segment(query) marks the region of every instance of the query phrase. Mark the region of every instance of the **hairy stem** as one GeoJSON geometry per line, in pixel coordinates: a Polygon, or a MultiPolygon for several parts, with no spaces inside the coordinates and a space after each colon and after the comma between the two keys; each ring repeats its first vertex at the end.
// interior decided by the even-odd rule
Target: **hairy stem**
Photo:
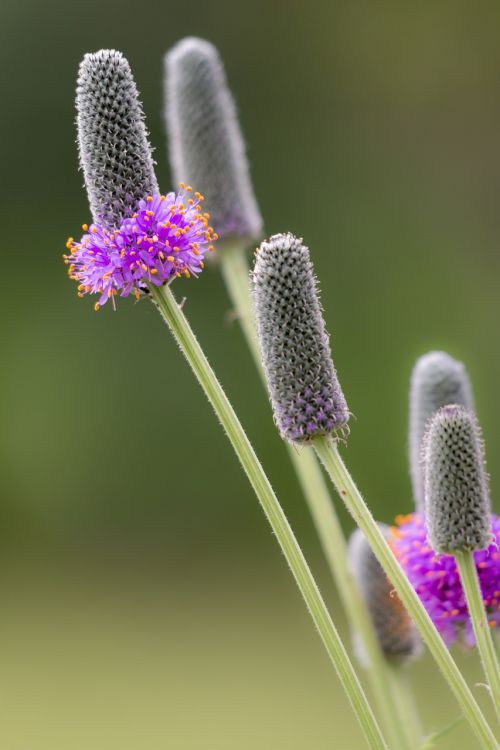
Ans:
{"type": "Polygon", "coordinates": [[[172,333],[221,423],[248,478],[276,537],[337,673],[357,717],[369,746],[373,750],[388,750],[373,713],[338,633],[333,623],[306,561],[276,496],[250,443],[233,409],[176,300],[168,286],[158,288],[151,285],[150,290],[152,298],[172,333]]]}
{"type": "Polygon", "coordinates": [[[362,530],[375,555],[382,566],[442,672],[469,723],[480,741],[483,748],[490,750],[498,750],[498,744],[493,733],[456,664],[451,656],[428,614],[382,534],[340,456],[337,444],[327,437],[320,437],[313,441],[314,448],[325,466],[337,491],[357,524],[362,530]]]}
{"type": "Polygon", "coordinates": [[[466,599],[476,641],[493,702],[498,717],[500,720],[500,669],[484,605],[478,577],[472,551],[463,551],[454,553],[466,599]]]}

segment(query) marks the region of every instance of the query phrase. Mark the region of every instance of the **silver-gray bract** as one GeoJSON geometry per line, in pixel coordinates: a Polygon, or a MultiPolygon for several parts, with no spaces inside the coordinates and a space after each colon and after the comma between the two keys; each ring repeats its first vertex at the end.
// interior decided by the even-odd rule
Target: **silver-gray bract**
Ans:
{"type": "Polygon", "coordinates": [[[319,435],[332,434],[347,424],[349,413],[332,361],[329,341],[319,301],[317,285],[308,248],[292,234],[279,234],[262,243],[257,253],[252,279],[254,303],[258,338],[275,420],[282,436],[292,443],[304,443],[319,435]]]}
{"type": "MultiPolygon", "coordinates": [[[[421,640],[409,616],[403,606],[393,587],[372,551],[362,531],[357,528],[350,537],[348,547],[348,562],[351,573],[370,614],[375,632],[382,651],[387,658],[395,660],[404,660],[415,657],[421,652],[421,640]]],[[[369,660],[361,642],[356,635],[354,643],[359,661],[365,666],[369,667],[369,660]]],[[[386,539],[390,536],[390,528],[384,524],[378,524],[386,539]]]]}
{"type": "Polygon", "coordinates": [[[165,57],[165,113],[173,181],[189,183],[204,195],[213,226],[222,239],[234,237],[250,242],[260,238],[262,234],[262,219],[253,191],[243,138],[239,126],[235,105],[227,84],[224,69],[216,48],[208,42],[194,37],[182,39],[165,57]]]}
{"type": "Polygon", "coordinates": [[[429,545],[438,553],[451,553],[464,550],[485,549],[491,542],[490,505],[487,474],[485,468],[484,449],[479,427],[474,413],[459,405],[448,405],[439,410],[433,418],[424,439],[425,507],[429,545]]]}
{"type": "Polygon", "coordinates": [[[469,409],[474,409],[472,387],[465,366],[443,351],[432,351],[422,356],[417,360],[411,376],[409,413],[409,457],[414,499],[417,510],[423,510],[424,502],[424,486],[422,460],[422,440],[430,419],[438,409],[448,404],[460,404],[469,409]]]}
{"type": "Polygon", "coordinates": [[[136,209],[139,201],[148,195],[158,192],[158,184],[155,176],[151,149],[145,127],[143,110],[138,98],[138,92],[128,63],[121,53],[114,50],[101,50],[95,53],[85,55],[79,69],[76,100],[79,153],[92,214],[95,222],[110,230],[118,228],[123,219],[131,216],[136,209]]]}

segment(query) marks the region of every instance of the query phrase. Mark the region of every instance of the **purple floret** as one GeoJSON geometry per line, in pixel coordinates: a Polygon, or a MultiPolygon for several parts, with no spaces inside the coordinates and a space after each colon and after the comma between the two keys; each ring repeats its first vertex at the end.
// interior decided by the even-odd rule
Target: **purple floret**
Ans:
{"type": "Polygon", "coordinates": [[[181,191],[177,194],[172,192],[165,196],[156,194],[140,201],[136,214],[124,220],[114,232],[95,224],[83,226],[85,233],[78,244],[71,237],[67,244],[70,254],[63,257],[69,265],[69,277],[79,282],[78,293],[82,297],[88,294],[100,294],[99,299],[95,306],[96,311],[111,298],[114,304],[117,293],[124,298],[133,292],[137,298],[149,283],[160,287],[174,277],[198,275],[204,267],[203,259],[207,251],[213,250],[212,242],[219,238],[208,224],[209,215],[201,210],[202,197],[198,192],[191,197],[192,189],[181,184],[181,191]]]}
{"type": "MultiPolygon", "coordinates": [[[[411,583],[437,628],[448,646],[458,639],[463,639],[467,646],[474,646],[475,640],[462,586],[454,557],[450,555],[437,555],[428,544],[424,516],[419,513],[396,517],[396,525],[391,530],[389,542],[411,583]]],[[[500,624],[500,517],[491,515],[492,537],[491,543],[485,550],[474,551],[474,558],[489,624],[492,629],[500,624]]]]}

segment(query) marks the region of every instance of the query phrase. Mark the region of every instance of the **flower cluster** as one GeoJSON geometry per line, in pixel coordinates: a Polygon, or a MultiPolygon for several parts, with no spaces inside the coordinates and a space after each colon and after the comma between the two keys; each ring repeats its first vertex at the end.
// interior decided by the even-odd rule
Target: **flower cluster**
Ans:
{"type": "MultiPolygon", "coordinates": [[[[463,635],[466,644],[470,646],[474,645],[474,637],[465,599],[455,559],[452,555],[437,555],[428,544],[425,520],[422,514],[417,513],[396,517],[396,526],[392,528],[389,542],[393,550],[415,590],[446,643],[450,645],[463,635]]],[[[500,517],[491,515],[492,536],[491,543],[486,549],[474,551],[474,558],[490,627],[500,626],[500,517]]]]}
{"type": "Polygon", "coordinates": [[[174,277],[197,275],[204,267],[203,259],[206,252],[214,249],[212,243],[219,238],[208,223],[209,215],[201,210],[203,196],[197,193],[192,194],[192,188],[181,183],[181,190],[176,194],[172,192],[165,196],[157,194],[148,196],[140,201],[136,213],[130,218],[125,218],[115,232],[96,224],[82,226],[85,232],[79,243],[69,238],[67,246],[71,254],[63,256],[69,267],[69,277],[79,282],[78,293],[81,298],[87,294],[100,294],[99,299],[95,306],[96,311],[111,298],[114,307],[116,294],[126,297],[133,292],[138,299],[141,291],[146,291],[148,283],[159,287],[174,277]]]}

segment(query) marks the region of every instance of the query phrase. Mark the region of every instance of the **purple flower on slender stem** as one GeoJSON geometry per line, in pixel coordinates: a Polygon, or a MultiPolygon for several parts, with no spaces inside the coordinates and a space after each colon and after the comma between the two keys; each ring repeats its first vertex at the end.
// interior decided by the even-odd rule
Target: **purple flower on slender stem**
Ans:
{"type": "Polygon", "coordinates": [[[83,225],[85,233],[79,242],[69,239],[67,244],[70,254],[63,257],[69,266],[69,277],[79,282],[78,293],[81,298],[87,294],[100,294],[99,299],[95,306],[96,311],[110,299],[115,307],[115,295],[126,297],[133,292],[137,299],[148,284],[161,286],[175,277],[198,275],[204,267],[203,259],[206,252],[213,250],[212,242],[219,238],[208,224],[209,214],[202,212],[201,205],[204,197],[182,183],[180,192],[166,195],[150,195],[140,201],[136,211],[131,218],[126,218],[116,230],[111,230],[97,224],[83,225]]]}
{"type": "MultiPolygon", "coordinates": [[[[463,635],[466,645],[472,646],[475,641],[471,623],[455,559],[452,555],[437,555],[428,544],[424,516],[418,513],[396,517],[396,526],[391,529],[390,544],[394,551],[414,588],[446,643],[450,645],[463,635]]],[[[500,624],[500,517],[491,515],[492,537],[491,544],[486,549],[474,551],[474,558],[489,625],[493,628],[500,624]]]]}

